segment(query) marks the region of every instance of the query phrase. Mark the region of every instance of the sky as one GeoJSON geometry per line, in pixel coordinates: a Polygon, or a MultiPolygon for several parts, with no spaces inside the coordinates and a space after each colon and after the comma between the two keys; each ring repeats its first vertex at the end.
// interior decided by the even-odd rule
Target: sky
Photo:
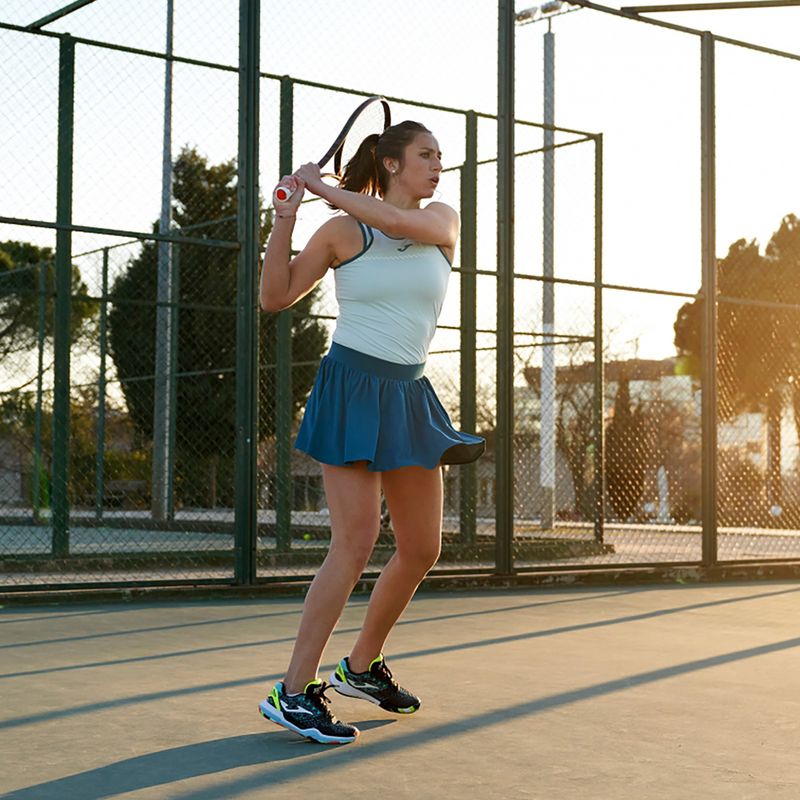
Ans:
{"type": "MultiPolygon", "coordinates": [[[[698,37],[584,9],[553,19],[556,42],[556,124],[604,135],[604,280],[609,283],[692,293],[700,287],[700,46],[698,37]]],[[[497,4],[482,0],[405,0],[401,5],[380,0],[262,0],[261,71],[461,109],[495,113],[497,84],[497,4]]],[[[721,257],[735,239],[756,239],[764,246],[786,213],[800,213],[800,108],[796,101],[800,63],[719,43],[717,47],[717,252],[721,257]]],[[[77,51],[74,222],[148,231],[159,210],[163,62],[80,45],[77,51]]],[[[0,31],[0,124],[5,145],[0,150],[0,215],[54,219],[58,46],[56,40],[0,31]]],[[[214,163],[236,156],[237,74],[178,64],[175,70],[173,153],[193,144],[214,163]]],[[[593,258],[593,152],[585,142],[557,151],[555,275],[591,281],[593,258]]],[[[608,290],[605,294],[607,344],[611,356],[661,358],[674,355],[672,324],[683,299],[608,290]]],[[[165,0],[140,0],[135,5],[99,0],[47,29],[152,50],[164,50],[166,11],[165,0]]],[[[236,66],[238,44],[238,4],[230,0],[175,0],[175,51],[178,55],[236,66]]],[[[671,22],[776,48],[799,49],[800,8],[653,14],[671,22]]],[[[528,274],[541,272],[541,159],[531,155],[517,161],[516,270],[528,274]]],[[[295,151],[298,162],[311,160],[337,129],[354,101],[345,94],[297,88],[295,151]]],[[[547,24],[542,22],[516,28],[516,117],[534,122],[542,119],[542,40],[547,24]]],[[[261,184],[265,195],[277,178],[277,81],[264,80],[261,89],[261,184]]],[[[464,153],[461,116],[395,105],[395,118],[419,118],[439,136],[446,164],[458,165],[464,153]]],[[[491,164],[479,170],[479,267],[494,269],[496,179],[491,164]]],[[[591,335],[591,289],[558,289],[556,304],[556,330],[591,335]]],[[[7,0],[0,7],[0,21],[25,25],[65,3],[48,0],[7,0]]],[[[519,281],[517,327],[540,331],[541,283],[519,281]]],[[[494,286],[488,278],[479,285],[479,326],[494,326],[494,286]]],[[[0,239],[23,239],[52,246],[51,232],[0,225],[0,239]]],[[[307,207],[294,244],[299,245],[326,216],[319,204],[307,207]]],[[[494,157],[496,126],[484,121],[479,130],[480,158],[494,157]]],[[[442,322],[458,324],[458,281],[455,275],[442,322]]],[[[459,205],[456,172],[441,183],[439,199],[459,205]]],[[[114,241],[106,237],[75,235],[75,253],[114,241]]],[[[518,129],[518,149],[540,146],[541,134],[535,129],[518,129]]],[[[86,281],[97,291],[96,260],[86,259],[86,281]]],[[[433,347],[458,347],[457,337],[443,331],[433,347]]],[[[524,356],[536,364],[537,350],[524,356]]]]}

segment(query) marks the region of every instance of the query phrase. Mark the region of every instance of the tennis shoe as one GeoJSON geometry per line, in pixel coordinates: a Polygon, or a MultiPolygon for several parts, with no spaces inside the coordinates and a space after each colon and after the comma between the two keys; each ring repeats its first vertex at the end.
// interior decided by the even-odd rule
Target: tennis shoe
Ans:
{"type": "Polygon", "coordinates": [[[366,672],[358,673],[351,671],[348,658],[343,658],[330,676],[330,683],[337,692],[343,695],[367,700],[390,712],[407,714],[414,713],[421,705],[420,699],[410,692],[398,685],[381,654],[371,662],[366,672]]]}
{"type": "Polygon", "coordinates": [[[318,679],[307,683],[303,693],[287,696],[283,682],[277,683],[266,699],[258,705],[263,717],[301,735],[320,743],[329,744],[341,744],[353,742],[359,734],[359,730],[354,726],[340,722],[332,713],[328,706],[330,701],[324,692],[331,687],[318,679]]]}

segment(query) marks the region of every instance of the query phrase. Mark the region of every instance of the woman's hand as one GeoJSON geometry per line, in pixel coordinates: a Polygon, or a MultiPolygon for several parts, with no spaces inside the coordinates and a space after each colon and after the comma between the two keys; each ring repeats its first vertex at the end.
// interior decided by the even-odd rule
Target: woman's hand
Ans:
{"type": "Polygon", "coordinates": [[[318,195],[325,189],[325,185],[321,178],[321,172],[319,166],[315,163],[311,162],[303,165],[295,172],[294,177],[302,181],[306,188],[314,194],[318,195]]]}
{"type": "Polygon", "coordinates": [[[274,190],[273,194],[273,204],[277,217],[282,218],[294,217],[303,197],[305,186],[304,182],[295,175],[284,176],[276,187],[276,191],[279,187],[285,187],[291,191],[291,196],[285,201],[279,201],[274,190]]]}

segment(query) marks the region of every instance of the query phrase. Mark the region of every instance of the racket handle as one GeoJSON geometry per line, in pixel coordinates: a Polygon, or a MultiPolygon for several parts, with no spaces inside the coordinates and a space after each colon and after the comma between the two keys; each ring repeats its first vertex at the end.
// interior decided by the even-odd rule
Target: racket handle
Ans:
{"type": "Polygon", "coordinates": [[[273,195],[273,199],[274,203],[283,203],[288,201],[291,197],[293,193],[293,190],[287,187],[279,185],[274,191],[273,195]]]}

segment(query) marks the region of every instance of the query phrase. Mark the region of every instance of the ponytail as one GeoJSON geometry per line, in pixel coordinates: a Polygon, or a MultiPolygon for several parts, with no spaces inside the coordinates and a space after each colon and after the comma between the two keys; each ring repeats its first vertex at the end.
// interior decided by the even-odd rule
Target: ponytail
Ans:
{"type": "Polygon", "coordinates": [[[340,188],[359,193],[365,193],[373,196],[377,194],[380,188],[378,178],[378,172],[376,158],[376,148],[380,138],[379,134],[375,133],[368,136],[363,140],[354,154],[345,166],[343,170],[340,182],[340,188]]]}
{"type": "MultiPolygon", "coordinates": [[[[362,141],[355,153],[344,167],[340,181],[340,188],[354,192],[383,197],[388,189],[389,181],[389,174],[384,164],[384,158],[395,158],[403,166],[405,149],[414,139],[418,133],[431,133],[428,129],[419,123],[412,121],[405,121],[388,128],[381,134],[371,134],[362,141]]],[[[331,208],[336,209],[335,205],[329,204],[331,208]]]]}

